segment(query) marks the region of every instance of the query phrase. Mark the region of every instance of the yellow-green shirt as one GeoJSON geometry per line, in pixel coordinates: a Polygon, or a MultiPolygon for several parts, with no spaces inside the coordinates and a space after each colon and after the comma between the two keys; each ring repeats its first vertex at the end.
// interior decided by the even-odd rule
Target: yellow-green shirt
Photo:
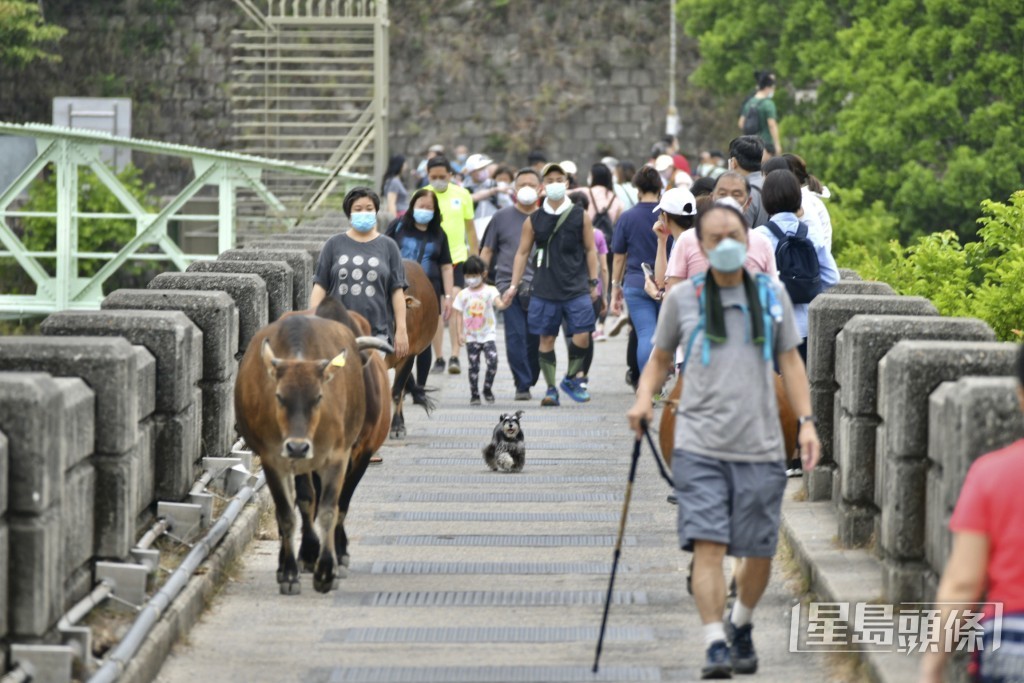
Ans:
{"type": "Polygon", "coordinates": [[[439,193],[431,186],[427,185],[436,194],[441,217],[441,226],[448,239],[452,262],[458,264],[465,262],[469,254],[467,243],[466,221],[474,219],[474,206],[470,193],[465,189],[453,183],[449,183],[448,187],[444,193],[439,193]]]}

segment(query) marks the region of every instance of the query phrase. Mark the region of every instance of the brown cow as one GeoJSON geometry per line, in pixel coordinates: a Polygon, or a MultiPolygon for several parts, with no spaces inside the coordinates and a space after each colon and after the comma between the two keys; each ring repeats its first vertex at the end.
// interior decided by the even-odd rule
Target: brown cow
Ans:
{"type": "MultiPolygon", "coordinates": [[[[409,354],[400,360],[391,353],[386,357],[387,367],[395,369],[395,377],[392,387],[392,399],[394,403],[394,413],[391,429],[391,437],[397,439],[405,438],[406,432],[403,410],[403,404],[406,387],[414,369],[416,356],[426,350],[430,345],[435,333],[440,313],[438,300],[433,286],[420,265],[414,261],[406,259],[404,263],[408,288],[406,292],[407,309],[406,322],[409,345],[409,354]]],[[[432,399],[425,397],[424,407],[429,416],[435,404],[432,399]]]]}
{"type": "Polygon", "coordinates": [[[299,315],[284,318],[258,331],[251,341],[240,364],[235,389],[235,405],[239,431],[247,444],[259,455],[274,502],[281,541],[277,577],[281,593],[294,594],[300,591],[294,545],[296,491],[294,479],[315,473],[322,483],[321,500],[317,521],[322,548],[316,561],[313,582],[315,590],[326,593],[333,587],[339,563],[335,537],[339,516],[339,499],[353,451],[362,434],[366,421],[367,393],[360,353],[368,347],[391,351],[387,344],[374,337],[357,337],[346,325],[324,318],[299,315]]]}
{"type": "MultiPolygon", "coordinates": [[[[354,492],[366,471],[371,457],[387,440],[391,417],[387,372],[383,356],[377,353],[362,351],[364,384],[366,391],[366,421],[352,452],[338,504],[339,518],[335,532],[336,553],[340,563],[338,576],[345,578],[349,564],[348,539],[344,524],[354,492]]],[[[299,560],[305,571],[313,571],[320,551],[320,541],[313,526],[322,487],[319,477],[315,474],[296,477],[296,493],[302,525],[302,539],[299,550],[299,560]]],[[[347,310],[341,302],[328,297],[317,308],[315,315],[345,324],[357,335],[369,337],[371,330],[368,320],[357,313],[347,310]]]]}

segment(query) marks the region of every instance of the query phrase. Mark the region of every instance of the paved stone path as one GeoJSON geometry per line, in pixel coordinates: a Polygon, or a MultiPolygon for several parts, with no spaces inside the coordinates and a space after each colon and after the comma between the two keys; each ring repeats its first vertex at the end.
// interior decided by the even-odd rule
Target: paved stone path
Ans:
{"type": "MultiPolygon", "coordinates": [[[[633,443],[622,415],[633,397],[623,380],[625,337],[599,344],[591,381],[592,402],[578,406],[564,396],[561,408],[541,408],[538,401],[512,402],[512,383],[501,348],[496,406],[469,407],[466,375],[431,377],[441,407],[429,420],[410,402],[407,407],[409,438],[383,449],[384,464],[371,469],[359,486],[348,521],[352,566],[339,591],[324,596],[313,591],[310,576],[304,574],[301,596],[279,596],[275,576],[278,541],[254,541],[235,581],[230,582],[201,622],[169,658],[157,680],[166,683],[202,681],[390,682],[599,681],[696,681],[704,652],[699,619],[684,586],[689,555],[676,548],[674,507],[665,502],[668,491],[648,453],[643,454],[633,496],[600,673],[594,677],[591,668],[633,443]],[[523,408],[528,460],[522,475],[490,473],[480,454],[500,413],[523,408]]],[[[797,598],[778,567],[755,617],[755,639],[761,658],[761,672],[749,680],[793,683],[831,680],[824,655],[788,653],[790,611],[797,598]]],[[[564,346],[558,349],[560,368],[565,368],[564,346]]]]}

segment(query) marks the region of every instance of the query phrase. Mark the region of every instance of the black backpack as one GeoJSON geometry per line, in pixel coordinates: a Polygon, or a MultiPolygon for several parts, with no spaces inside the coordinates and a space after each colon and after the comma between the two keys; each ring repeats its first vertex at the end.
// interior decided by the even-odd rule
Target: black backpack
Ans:
{"type": "Polygon", "coordinates": [[[753,97],[749,101],[744,116],[742,131],[743,135],[757,135],[761,132],[760,110],[759,103],[761,101],[753,97]]]}
{"type": "Polygon", "coordinates": [[[823,290],[820,275],[820,267],[814,245],[807,237],[808,229],[806,223],[800,222],[796,233],[789,236],[770,220],[766,226],[778,240],[775,255],[780,279],[785,286],[793,304],[808,304],[823,290]]]}
{"type": "Polygon", "coordinates": [[[588,190],[588,194],[590,194],[591,203],[595,210],[595,216],[592,222],[593,228],[601,231],[606,238],[606,241],[610,244],[614,228],[613,222],[610,217],[609,212],[613,199],[603,210],[599,210],[593,196],[592,192],[588,190]]]}

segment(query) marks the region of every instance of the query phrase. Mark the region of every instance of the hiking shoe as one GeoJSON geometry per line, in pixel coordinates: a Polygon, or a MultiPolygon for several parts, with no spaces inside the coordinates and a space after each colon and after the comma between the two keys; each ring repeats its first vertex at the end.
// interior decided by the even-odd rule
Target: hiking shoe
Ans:
{"type": "Polygon", "coordinates": [[[531,393],[528,388],[523,390],[518,390],[516,391],[514,400],[519,401],[526,401],[532,399],[531,393]]]}
{"type": "Polygon", "coordinates": [[[580,403],[590,401],[590,396],[586,389],[580,386],[580,381],[574,378],[565,377],[560,384],[560,388],[568,394],[571,399],[580,403]]]}
{"type": "Polygon", "coordinates": [[[801,459],[790,459],[787,464],[786,474],[787,478],[801,478],[803,473],[801,459]]]}
{"type": "Polygon", "coordinates": [[[493,393],[490,388],[486,388],[482,391],[484,400],[488,403],[491,404],[495,403],[495,397],[493,393]]]}
{"type": "Polygon", "coordinates": [[[727,634],[731,640],[730,653],[733,668],[737,674],[751,674],[756,673],[758,666],[758,659],[752,639],[752,624],[737,627],[727,620],[725,624],[727,634]]]}
{"type": "Polygon", "coordinates": [[[621,315],[612,326],[606,336],[613,337],[618,335],[629,322],[629,317],[626,315],[621,315]]]}
{"type": "Polygon", "coordinates": [[[479,396],[477,395],[472,395],[470,401],[470,405],[473,406],[477,406],[481,405],[481,400],[479,396]]]}
{"type": "Polygon", "coordinates": [[[701,671],[701,679],[732,679],[733,667],[730,658],[730,649],[728,645],[725,641],[715,641],[706,649],[706,658],[705,663],[701,671]]]}
{"type": "Polygon", "coordinates": [[[448,374],[460,374],[461,370],[460,363],[458,358],[453,356],[449,359],[448,364],[448,374]]]}
{"type": "Polygon", "coordinates": [[[554,387],[549,386],[545,395],[541,402],[541,406],[559,406],[560,404],[558,390],[554,387]]]}
{"type": "Polygon", "coordinates": [[[438,358],[434,363],[433,367],[431,368],[430,373],[434,375],[444,373],[446,365],[444,359],[438,358]]]}

